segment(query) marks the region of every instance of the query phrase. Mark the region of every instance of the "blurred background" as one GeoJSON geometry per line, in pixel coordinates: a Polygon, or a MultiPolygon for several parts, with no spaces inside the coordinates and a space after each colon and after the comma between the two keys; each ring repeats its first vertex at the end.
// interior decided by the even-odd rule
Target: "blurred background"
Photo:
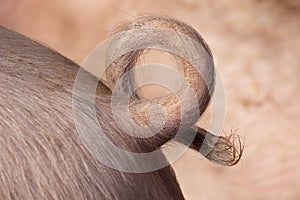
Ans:
{"type": "MultiPolygon", "coordinates": [[[[38,0],[0,0],[0,24],[22,33],[47,45],[80,64],[88,53],[99,43],[109,37],[114,26],[124,20],[132,19],[135,15],[146,12],[166,14],[179,19],[191,25],[200,32],[210,46],[214,56],[217,69],[222,78],[226,93],[226,116],[224,130],[224,134],[231,134],[231,128],[245,139],[245,149],[244,154],[239,164],[233,167],[227,167],[219,166],[199,157],[196,153],[189,151],[173,164],[185,197],[190,200],[207,199],[217,200],[222,199],[300,199],[300,134],[298,128],[300,124],[300,56],[300,0],[251,0],[245,1],[223,0],[147,0],[143,1],[133,0],[122,1],[118,0],[54,0],[50,1],[38,0]]],[[[209,117],[203,117],[204,121],[209,117]]]]}

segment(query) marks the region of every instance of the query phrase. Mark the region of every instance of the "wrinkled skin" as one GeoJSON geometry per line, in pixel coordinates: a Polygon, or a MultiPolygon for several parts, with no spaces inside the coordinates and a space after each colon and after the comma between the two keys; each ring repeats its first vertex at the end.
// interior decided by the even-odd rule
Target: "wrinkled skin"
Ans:
{"type": "MultiPolygon", "coordinates": [[[[75,128],[72,107],[72,89],[79,66],[56,52],[41,45],[17,33],[8,30],[0,26],[0,152],[0,199],[117,199],[184,199],[171,166],[147,173],[126,173],[115,170],[104,165],[91,155],[82,144],[75,128]]],[[[146,149],[134,140],[126,137],[113,121],[110,111],[110,90],[99,81],[96,96],[97,117],[104,131],[117,146],[123,147],[130,151],[140,151],[146,149]]],[[[86,84],[92,81],[98,82],[98,79],[84,71],[88,81],[81,84],[86,84]]],[[[108,154],[106,159],[111,159],[108,154]]],[[[138,160],[130,160],[134,163],[138,160]]]]}

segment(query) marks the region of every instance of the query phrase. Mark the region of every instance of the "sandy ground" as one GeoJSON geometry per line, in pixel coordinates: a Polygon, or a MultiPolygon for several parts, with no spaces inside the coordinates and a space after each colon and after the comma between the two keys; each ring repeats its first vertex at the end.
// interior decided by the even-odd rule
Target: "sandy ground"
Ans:
{"type": "MultiPolygon", "coordinates": [[[[77,0],[54,0],[50,1],[36,0],[0,0],[0,24],[12,28],[46,44],[79,63],[81,63],[89,51],[100,42],[109,36],[111,30],[114,25],[137,14],[147,12],[167,14],[184,21],[196,28],[204,37],[210,46],[214,55],[217,68],[222,78],[226,92],[226,119],[224,129],[225,133],[229,133],[232,126],[245,140],[245,151],[241,161],[238,165],[230,168],[216,165],[198,157],[196,153],[188,151],[185,155],[173,164],[180,184],[187,199],[300,199],[300,135],[298,129],[300,117],[300,108],[298,104],[300,99],[300,66],[299,62],[300,42],[300,3],[296,0],[237,1],[229,0],[167,0],[162,2],[157,0],[138,1],[104,0],[100,1],[92,0],[81,1],[77,0]]],[[[209,117],[204,117],[204,121],[209,117]]]]}

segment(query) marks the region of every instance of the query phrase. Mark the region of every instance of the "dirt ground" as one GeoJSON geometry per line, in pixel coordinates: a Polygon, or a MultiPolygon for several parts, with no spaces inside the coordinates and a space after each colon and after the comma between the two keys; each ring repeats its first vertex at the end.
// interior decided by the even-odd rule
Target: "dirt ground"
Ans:
{"type": "Polygon", "coordinates": [[[222,78],[226,92],[226,118],[224,128],[224,133],[229,133],[232,126],[245,140],[245,150],[241,162],[236,166],[230,168],[216,165],[201,158],[193,152],[189,151],[173,164],[180,184],[186,199],[219,199],[300,199],[300,134],[298,130],[300,119],[300,108],[298,104],[300,99],[300,64],[299,60],[300,48],[300,0],[267,0],[263,1],[255,0],[244,1],[224,0],[167,0],[163,1],[153,0],[139,1],[103,0],[99,1],[93,0],[82,1],[78,0],[54,0],[50,1],[36,0],[0,0],[0,24],[18,31],[47,45],[79,63],[81,63],[89,51],[108,36],[114,25],[126,19],[131,19],[134,15],[146,12],[167,14],[184,21],[191,25],[202,34],[211,48],[214,55],[217,69],[222,78]]]}

